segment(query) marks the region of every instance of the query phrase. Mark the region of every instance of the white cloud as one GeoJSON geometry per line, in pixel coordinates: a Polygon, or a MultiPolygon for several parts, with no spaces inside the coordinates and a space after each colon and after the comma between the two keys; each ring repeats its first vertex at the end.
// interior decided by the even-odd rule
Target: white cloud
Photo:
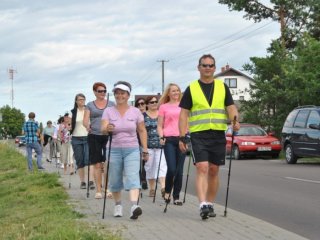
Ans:
{"type": "Polygon", "coordinates": [[[83,92],[89,101],[93,99],[91,88],[94,81],[103,81],[109,86],[119,80],[129,80],[133,86],[133,94],[149,92],[157,93],[161,91],[161,63],[156,61],[163,59],[171,60],[165,64],[165,82],[177,82],[183,88],[192,80],[199,76],[196,67],[198,58],[203,54],[210,52],[216,57],[219,69],[228,62],[232,67],[239,68],[248,61],[250,56],[263,56],[272,39],[279,36],[278,24],[272,24],[249,34],[250,31],[267,23],[253,24],[242,17],[244,13],[230,12],[226,5],[220,5],[213,1],[178,0],[148,1],[144,0],[130,1],[81,0],[55,1],[47,1],[37,0],[33,1],[3,0],[0,4],[0,44],[1,48],[0,57],[0,105],[11,104],[10,99],[11,86],[6,72],[7,68],[13,66],[18,70],[14,80],[15,98],[14,105],[24,112],[35,111],[39,120],[44,122],[50,119],[55,119],[73,106],[73,99],[76,93],[83,92]],[[247,32],[250,37],[239,37],[247,32]],[[228,43],[238,37],[238,40],[228,43]]]}

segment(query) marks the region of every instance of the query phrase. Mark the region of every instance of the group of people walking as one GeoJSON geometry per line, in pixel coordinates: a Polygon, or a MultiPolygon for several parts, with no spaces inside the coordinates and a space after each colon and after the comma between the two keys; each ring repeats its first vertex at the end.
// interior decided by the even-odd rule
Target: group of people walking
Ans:
{"type": "MultiPolygon", "coordinates": [[[[192,82],[186,89],[183,95],[179,86],[171,82],[166,88],[161,97],[155,96],[137,99],[134,107],[129,104],[129,100],[132,90],[131,83],[124,81],[120,81],[114,84],[112,90],[115,100],[115,104],[107,98],[107,89],[104,83],[98,82],[93,85],[93,93],[97,99],[85,105],[85,96],[80,93],[76,95],[74,107],[71,111],[71,120],[59,128],[58,135],[67,142],[71,142],[80,182],[80,188],[96,188],[95,198],[100,200],[104,189],[108,189],[110,198],[114,198],[114,217],[123,217],[123,208],[121,200],[121,194],[122,188],[129,192],[129,197],[131,202],[130,219],[137,219],[142,213],[142,209],[139,203],[139,195],[141,186],[145,189],[149,188],[149,196],[154,197],[156,193],[156,187],[159,182],[161,194],[167,205],[172,201],[174,205],[181,206],[180,194],[182,186],[184,163],[187,149],[186,134],[190,132],[191,140],[191,154],[197,170],[196,185],[199,202],[200,215],[202,219],[215,216],[213,204],[218,188],[219,180],[219,166],[225,164],[225,132],[228,120],[238,119],[238,114],[228,87],[222,82],[213,78],[213,74],[215,70],[215,59],[210,55],[203,55],[199,60],[198,69],[201,78],[192,82]],[[89,165],[87,182],[84,168],[89,165]]],[[[35,121],[29,113],[29,120],[23,128],[28,132],[29,121],[35,121]]],[[[239,130],[239,123],[234,121],[234,131],[239,130]]],[[[27,152],[29,143],[32,149],[33,141],[27,139],[27,152]]],[[[38,168],[42,168],[41,159],[38,163],[38,168]]]]}

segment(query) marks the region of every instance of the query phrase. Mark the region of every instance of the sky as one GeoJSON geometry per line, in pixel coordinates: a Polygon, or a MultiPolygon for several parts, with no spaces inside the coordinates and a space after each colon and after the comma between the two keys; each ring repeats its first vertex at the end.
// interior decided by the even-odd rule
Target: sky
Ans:
{"type": "Polygon", "coordinates": [[[48,120],[56,121],[58,117],[73,108],[75,94],[84,93],[88,101],[94,100],[92,89],[93,82],[104,82],[112,100],[112,85],[120,80],[129,81],[133,87],[131,99],[137,94],[156,94],[162,91],[162,65],[160,61],[164,59],[164,86],[172,82],[178,84],[182,90],[193,80],[199,77],[197,69],[198,59],[204,54],[211,54],[216,58],[217,72],[227,64],[241,72],[243,64],[250,62],[250,57],[264,57],[272,40],[278,38],[280,34],[278,23],[267,20],[257,23],[243,18],[244,12],[229,11],[227,5],[221,5],[215,0],[152,0],[113,0],[46,0],[0,0],[0,107],[7,105],[12,106],[12,88],[13,90],[13,107],[21,110],[27,116],[30,111],[36,112],[36,120],[44,123],[48,120]],[[13,82],[8,73],[8,69],[14,69],[13,82]]]}

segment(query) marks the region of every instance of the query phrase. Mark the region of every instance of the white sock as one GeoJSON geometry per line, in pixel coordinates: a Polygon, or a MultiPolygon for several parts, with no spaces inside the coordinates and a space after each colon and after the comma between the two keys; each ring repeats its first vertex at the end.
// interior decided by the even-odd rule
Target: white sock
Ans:
{"type": "Polygon", "coordinates": [[[201,202],[200,204],[200,208],[205,205],[207,205],[207,202],[201,202]]]}

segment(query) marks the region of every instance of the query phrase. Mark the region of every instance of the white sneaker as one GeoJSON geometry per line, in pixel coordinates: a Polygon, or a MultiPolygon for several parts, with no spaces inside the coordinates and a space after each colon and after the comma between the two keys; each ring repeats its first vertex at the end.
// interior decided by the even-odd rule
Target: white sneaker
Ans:
{"type": "Polygon", "coordinates": [[[131,212],[130,219],[134,219],[134,220],[138,218],[138,215],[139,217],[142,213],[142,210],[140,206],[138,205],[133,205],[131,208],[131,212]]]}
{"type": "Polygon", "coordinates": [[[122,211],[123,213],[123,210],[122,205],[116,205],[114,208],[114,217],[122,217],[123,215],[122,211]]]}

